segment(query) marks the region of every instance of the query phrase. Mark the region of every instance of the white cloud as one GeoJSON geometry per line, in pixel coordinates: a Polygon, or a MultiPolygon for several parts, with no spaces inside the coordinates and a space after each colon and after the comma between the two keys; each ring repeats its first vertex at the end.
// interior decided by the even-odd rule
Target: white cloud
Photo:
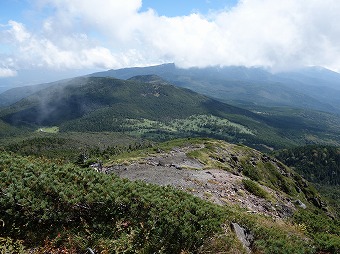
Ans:
{"type": "Polygon", "coordinates": [[[17,72],[14,70],[13,70],[6,68],[1,68],[0,66],[0,78],[9,77],[13,77],[17,75],[17,72]]]}
{"type": "Polygon", "coordinates": [[[61,69],[70,69],[91,68],[96,67],[107,68],[116,65],[115,56],[106,48],[94,45],[88,40],[86,35],[82,34],[60,35],[58,40],[53,40],[47,37],[43,34],[32,34],[27,30],[23,24],[13,21],[9,21],[9,28],[6,32],[8,36],[7,40],[11,41],[15,50],[14,54],[16,61],[15,67],[20,68],[41,68],[43,67],[61,69]]]}
{"type": "Polygon", "coordinates": [[[338,20],[340,13],[340,0],[243,0],[235,7],[203,16],[199,14],[191,14],[187,16],[173,17],[158,16],[155,11],[139,12],[142,0],[43,0],[38,0],[40,10],[53,9],[52,15],[41,22],[41,28],[38,32],[12,20],[7,31],[16,49],[12,56],[18,65],[45,66],[52,68],[116,68],[128,66],[144,65],[171,61],[182,67],[217,65],[265,66],[279,70],[307,65],[318,65],[340,70],[340,24],[338,20]]]}
{"type": "Polygon", "coordinates": [[[283,1],[261,0],[242,1],[237,7],[229,11],[217,13],[209,19],[196,15],[174,19],[167,18],[162,22],[156,22],[155,33],[150,33],[148,42],[163,52],[170,53],[178,64],[185,66],[197,65],[201,66],[212,65],[242,65],[249,66],[260,65],[280,69],[306,65],[328,65],[338,69],[337,59],[340,54],[339,46],[340,38],[340,27],[335,17],[340,14],[340,2],[332,1],[299,1],[291,0],[283,1]]]}

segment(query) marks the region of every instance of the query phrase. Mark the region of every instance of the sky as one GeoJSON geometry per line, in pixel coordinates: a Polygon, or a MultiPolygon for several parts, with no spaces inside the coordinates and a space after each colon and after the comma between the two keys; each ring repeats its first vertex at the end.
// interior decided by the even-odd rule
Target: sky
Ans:
{"type": "Polygon", "coordinates": [[[181,68],[216,66],[261,66],[274,71],[281,71],[308,66],[320,66],[340,72],[340,0],[0,0],[0,78],[14,78],[24,72],[40,73],[63,72],[80,74],[87,72],[136,66],[146,66],[172,62],[181,68]]]}

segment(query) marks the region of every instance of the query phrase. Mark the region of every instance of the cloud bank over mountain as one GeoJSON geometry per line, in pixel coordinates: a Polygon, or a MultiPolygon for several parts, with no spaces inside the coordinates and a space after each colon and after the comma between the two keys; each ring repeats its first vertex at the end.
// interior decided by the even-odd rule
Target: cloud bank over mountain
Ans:
{"type": "Polygon", "coordinates": [[[142,66],[167,62],[172,62],[181,67],[202,67],[218,65],[223,66],[233,65],[262,66],[275,70],[285,70],[303,66],[316,65],[340,71],[340,24],[338,20],[340,13],[340,2],[336,0],[247,0],[239,1],[237,5],[219,10],[212,10],[208,14],[192,13],[185,16],[168,17],[159,15],[156,10],[141,11],[143,3],[141,0],[118,1],[96,0],[35,0],[30,10],[31,16],[37,15],[39,19],[25,23],[24,21],[10,20],[5,24],[0,25],[0,76],[14,76],[16,70],[26,68],[74,69],[97,68],[105,69],[132,66],[142,66]]]}

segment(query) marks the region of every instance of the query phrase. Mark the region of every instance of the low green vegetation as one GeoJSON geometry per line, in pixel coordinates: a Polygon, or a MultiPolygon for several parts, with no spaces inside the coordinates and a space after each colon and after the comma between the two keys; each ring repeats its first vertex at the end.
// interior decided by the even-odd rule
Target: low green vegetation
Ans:
{"type": "Polygon", "coordinates": [[[243,179],[242,182],[246,190],[247,190],[251,193],[261,198],[269,199],[269,194],[257,183],[256,182],[249,179],[243,179]]]}
{"type": "Polygon", "coordinates": [[[331,212],[337,216],[337,218],[340,218],[340,186],[331,186],[325,185],[315,184],[315,186],[319,192],[320,192],[327,202],[328,205],[330,206],[331,212]]]}
{"type": "Polygon", "coordinates": [[[21,254],[25,253],[25,247],[22,243],[24,242],[21,240],[13,240],[12,238],[6,237],[0,237],[0,253],[14,253],[21,254]]]}
{"type": "MultiPolygon", "coordinates": [[[[339,250],[337,245],[339,237],[336,233],[338,226],[332,226],[332,231],[324,232],[323,242],[313,235],[305,235],[305,232],[287,221],[283,224],[278,224],[269,218],[249,214],[239,208],[215,205],[170,187],[161,187],[141,182],[131,182],[112,175],[99,174],[89,168],[80,168],[69,164],[57,165],[45,158],[23,157],[12,153],[0,152],[0,174],[1,180],[0,206],[1,236],[6,242],[1,248],[20,248],[24,245],[27,252],[29,248],[42,252],[50,251],[82,252],[89,247],[99,253],[152,253],[156,252],[169,253],[207,253],[224,251],[228,253],[242,253],[241,246],[228,225],[232,222],[236,222],[248,229],[254,234],[253,250],[258,253],[315,253],[320,250],[339,250]]],[[[305,224],[308,231],[312,225],[306,223],[307,217],[299,216],[296,221],[305,224]]],[[[323,223],[331,223],[326,217],[323,223]]]]}
{"type": "Polygon", "coordinates": [[[301,210],[295,214],[293,218],[294,222],[310,237],[314,239],[316,247],[318,251],[322,251],[330,253],[340,253],[340,220],[332,219],[321,212],[316,210],[301,210]]]}
{"type": "Polygon", "coordinates": [[[2,236],[17,239],[25,239],[24,244],[28,246],[41,245],[48,237],[56,247],[65,246],[81,251],[89,247],[100,251],[121,252],[130,251],[139,252],[143,251],[149,253],[160,250],[169,253],[178,253],[182,250],[193,251],[203,244],[203,240],[220,231],[220,226],[224,216],[223,209],[203,201],[188,194],[181,192],[169,187],[164,188],[139,182],[131,182],[120,179],[112,175],[99,174],[89,169],[82,169],[69,165],[58,166],[43,159],[26,158],[6,153],[1,153],[1,178],[0,213],[2,224],[2,236]]]}
{"type": "Polygon", "coordinates": [[[24,129],[17,128],[6,123],[1,120],[0,121],[0,140],[6,138],[12,138],[14,136],[22,134],[20,133],[25,133],[26,130],[24,129]]]}
{"type": "Polygon", "coordinates": [[[241,134],[254,135],[251,130],[242,125],[231,122],[227,119],[211,115],[192,115],[183,119],[173,119],[170,121],[160,121],[145,119],[123,119],[116,122],[116,127],[138,137],[150,138],[156,140],[168,139],[168,137],[185,136],[195,137],[196,136],[219,136],[225,139],[237,139],[237,135],[241,134]]]}
{"type": "Polygon", "coordinates": [[[151,142],[138,139],[119,133],[75,133],[59,133],[55,134],[42,132],[35,132],[33,135],[26,137],[19,136],[11,139],[5,140],[2,146],[5,150],[15,152],[22,155],[32,155],[38,157],[42,156],[47,158],[61,160],[64,162],[76,162],[82,155],[86,161],[87,159],[96,160],[101,160],[125,152],[151,146],[151,142]]]}

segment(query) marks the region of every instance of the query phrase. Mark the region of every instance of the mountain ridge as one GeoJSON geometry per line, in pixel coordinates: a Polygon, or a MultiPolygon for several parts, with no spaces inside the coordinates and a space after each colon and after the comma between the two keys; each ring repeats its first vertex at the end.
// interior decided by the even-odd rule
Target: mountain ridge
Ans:
{"type": "Polygon", "coordinates": [[[255,102],[256,104],[264,106],[288,106],[307,109],[321,110],[333,113],[340,113],[340,101],[336,99],[340,97],[340,74],[324,69],[312,67],[290,72],[276,73],[273,74],[263,68],[255,67],[248,68],[241,66],[218,67],[196,68],[182,69],[175,66],[175,64],[165,64],[161,65],[148,67],[127,68],[94,73],[89,76],[108,76],[125,79],[129,78],[136,75],[143,75],[154,74],[159,76],[172,83],[221,100],[241,106],[245,104],[239,102],[245,101],[250,105],[255,102]],[[269,95],[277,96],[269,99],[261,95],[261,91],[265,92],[269,95]],[[323,102],[327,97],[332,99],[331,103],[323,102]],[[276,99],[282,97],[282,102],[278,104],[276,99]],[[247,90],[255,86],[257,87],[251,91],[247,90]],[[276,86],[274,90],[272,86],[276,86]],[[298,97],[294,96],[298,93],[298,97]]]}
{"type": "MultiPolygon", "coordinates": [[[[91,114],[97,119],[102,121],[113,116],[117,118],[134,118],[138,119],[145,118],[152,120],[160,120],[165,121],[184,118],[194,115],[211,114],[221,118],[225,113],[234,114],[242,114],[257,119],[261,119],[261,117],[249,111],[242,109],[217,101],[196,93],[190,90],[176,87],[154,76],[140,76],[128,81],[111,78],[88,77],[78,78],[62,83],[57,86],[49,87],[34,94],[1,111],[1,118],[7,122],[16,125],[28,124],[29,125],[59,125],[66,121],[79,118],[86,121],[86,117],[91,119],[91,114]],[[104,114],[102,117],[97,114],[104,114]]],[[[105,125],[104,129],[110,125],[105,125]]]]}
{"type": "Polygon", "coordinates": [[[245,142],[249,145],[263,150],[260,146],[278,148],[310,142],[330,144],[340,143],[337,126],[340,120],[332,115],[324,113],[297,111],[285,111],[282,116],[271,115],[266,113],[254,112],[227,104],[197,93],[189,89],[175,86],[162,78],[154,75],[143,75],[134,77],[129,80],[121,80],[109,77],[79,77],[74,79],[63,81],[39,91],[0,111],[0,119],[15,126],[24,126],[32,128],[57,125],[61,131],[92,131],[96,132],[109,131],[128,132],[139,137],[164,140],[191,135],[213,137],[234,142],[245,142]]]}
{"type": "MultiPolygon", "coordinates": [[[[143,75],[157,75],[169,82],[178,86],[187,88],[232,104],[249,108],[253,105],[264,106],[284,106],[325,111],[333,113],[340,113],[340,83],[340,74],[323,68],[310,67],[288,72],[272,73],[260,67],[249,67],[237,66],[194,68],[184,69],[178,68],[174,63],[142,67],[136,67],[111,70],[93,73],[85,76],[89,77],[93,76],[102,77],[113,77],[121,79],[128,79],[134,76],[143,75]]],[[[31,87],[16,88],[0,94],[0,106],[7,106],[32,93],[53,83],[48,83],[43,86],[37,85],[31,87]]]]}

